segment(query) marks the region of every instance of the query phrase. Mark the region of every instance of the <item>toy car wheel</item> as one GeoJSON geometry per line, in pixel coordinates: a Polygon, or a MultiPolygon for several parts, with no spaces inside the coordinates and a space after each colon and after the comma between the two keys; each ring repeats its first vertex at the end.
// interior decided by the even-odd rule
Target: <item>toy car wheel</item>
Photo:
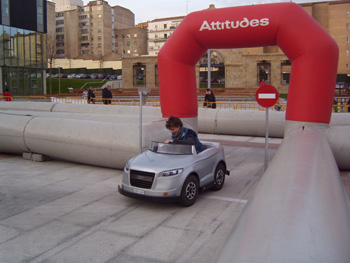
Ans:
{"type": "Polygon", "coordinates": [[[224,184],[226,171],[225,165],[223,163],[219,163],[216,168],[214,178],[214,185],[213,189],[214,191],[218,191],[218,190],[222,189],[222,188],[224,184]]]}
{"type": "Polygon", "coordinates": [[[183,185],[180,197],[179,204],[183,206],[189,206],[193,205],[197,198],[199,191],[199,184],[198,180],[194,175],[190,175],[185,181],[183,185]]]}

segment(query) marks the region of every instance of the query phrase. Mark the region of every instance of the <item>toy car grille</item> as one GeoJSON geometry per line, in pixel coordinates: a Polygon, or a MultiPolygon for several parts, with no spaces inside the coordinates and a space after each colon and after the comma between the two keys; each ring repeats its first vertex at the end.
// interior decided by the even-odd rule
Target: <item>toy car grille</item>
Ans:
{"type": "Polygon", "coordinates": [[[135,187],[150,189],[152,186],[153,181],[155,173],[146,172],[142,171],[134,170],[130,170],[130,184],[135,187]]]}

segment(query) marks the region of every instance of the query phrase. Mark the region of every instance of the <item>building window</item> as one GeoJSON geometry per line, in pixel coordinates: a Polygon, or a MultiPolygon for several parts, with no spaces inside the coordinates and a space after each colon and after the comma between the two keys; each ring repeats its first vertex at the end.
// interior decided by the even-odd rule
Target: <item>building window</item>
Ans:
{"type": "Polygon", "coordinates": [[[346,50],[346,56],[349,56],[349,52],[350,54],[349,50],[350,49],[346,50]]]}
{"type": "Polygon", "coordinates": [[[348,18],[350,16],[350,12],[348,10],[346,15],[347,15],[348,18]]]}
{"type": "Polygon", "coordinates": [[[102,40],[102,37],[100,36],[98,36],[98,40],[102,40]]]}
{"type": "Polygon", "coordinates": [[[349,37],[347,35],[346,39],[346,43],[349,43],[349,37]]]}
{"type": "Polygon", "coordinates": [[[348,22],[346,25],[346,29],[349,30],[349,27],[350,29],[348,22]]]}
{"type": "Polygon", "coordinates": [[[101,33],[103,31],[100,29],[98,29],[98,33],[101,33]]]}
{"type": "Polygon", "coordinates": [[[134,37],[135,38],[137,38],[137,34],[135,32],[134,37]]]}
{"type": "Polygon", "coordinates": [[[167,29],[167,24],[164,24],[164,29],[167,29]]]}
{"type": "Polygon", "coordinates": [[[1,7],[2,23],[4,25],[9,25],[10,23],[10,15],[9,4],[9,0],[2,0],[1,3],[1,7]]]}
{"type": "Polygon", "coordinates": [[[133,65],[133,85],[136,86],[145,86],[146,82],[146,65],[141,63],[137,63],[133,65]]]}
{"type": "Polygon", "coordinates": [[[281,62],[281,72],[282,76],[281,81],[282,79],[282,84],[289,84],[290,79],[291,67],[291,62],[288,60],[281,62]]]}
{"type": "Polygon", "coordinates": [[[39,32],[43,32],[44,30],[44,15],[43,0],[37,0],[37,31],[39,32]]]}

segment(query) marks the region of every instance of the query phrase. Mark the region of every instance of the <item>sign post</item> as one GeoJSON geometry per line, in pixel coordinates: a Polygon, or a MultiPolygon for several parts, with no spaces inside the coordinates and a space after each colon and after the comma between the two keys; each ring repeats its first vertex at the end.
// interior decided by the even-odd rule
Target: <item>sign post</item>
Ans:
{"type": "Polygon", "coordinates": [[[138,88],[138,92],[140,96],[140,112],[139,116],[140,120],[139,125],[139,139],[140,149],[140,153],[142,153],[142,105],[145,105],[146,102],[151,89],[149,88],[138,88]]]}
{"type": "Polygon", "coordinates": [[[264,171],[266,171],[268,164],[268,120],[269,108],[273,106],[278,100],[279,94],[276,88],[271,85],[261,85],[256,92],[256,100],[260,106],[264,107],[266,111],[265,126],[265,160],[264,171]]]}

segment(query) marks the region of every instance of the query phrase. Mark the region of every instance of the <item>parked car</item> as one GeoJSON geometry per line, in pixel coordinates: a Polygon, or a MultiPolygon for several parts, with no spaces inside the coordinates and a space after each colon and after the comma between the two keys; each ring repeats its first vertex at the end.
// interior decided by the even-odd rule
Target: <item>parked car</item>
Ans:
{"type": "Polygon", "coordinates": [[[108,78],[111,80],[117,80],[118,78],[118,76],[116,75],[112,75],[108,78]]]}
{"type": "Polygon", "coordinates": [[[98,78],[98,74],[96,73],[92,73],[90,76],[91,79],[94,79],[98,78]]]}
{"type": "Polygon", "coordinates": [[[87,76],[89,75],[83,73],[79,74],[79,78],[82,79],[86,79],[89,77],[87,76]]]}
{"type": "Polygon", "coordinates": [[[181,205],[186,206],[191,206],[196,200],[200,190],[204,190],[208,189],[219,190],[223,187],[225,180],[225,174],[229,175],[226,166],[223,147],[219,143],[213,142],[201,142],[206,146],[205,150],[197,154],[196,150],[194,145],[168,144],[157,142],[152,142],[148,150],[133,158],[126,164],[123,174],[122,184],[118,186],[118,191],[125,196],[141,199],[158,201],[173,202],[177,202],[181,205]]]}

